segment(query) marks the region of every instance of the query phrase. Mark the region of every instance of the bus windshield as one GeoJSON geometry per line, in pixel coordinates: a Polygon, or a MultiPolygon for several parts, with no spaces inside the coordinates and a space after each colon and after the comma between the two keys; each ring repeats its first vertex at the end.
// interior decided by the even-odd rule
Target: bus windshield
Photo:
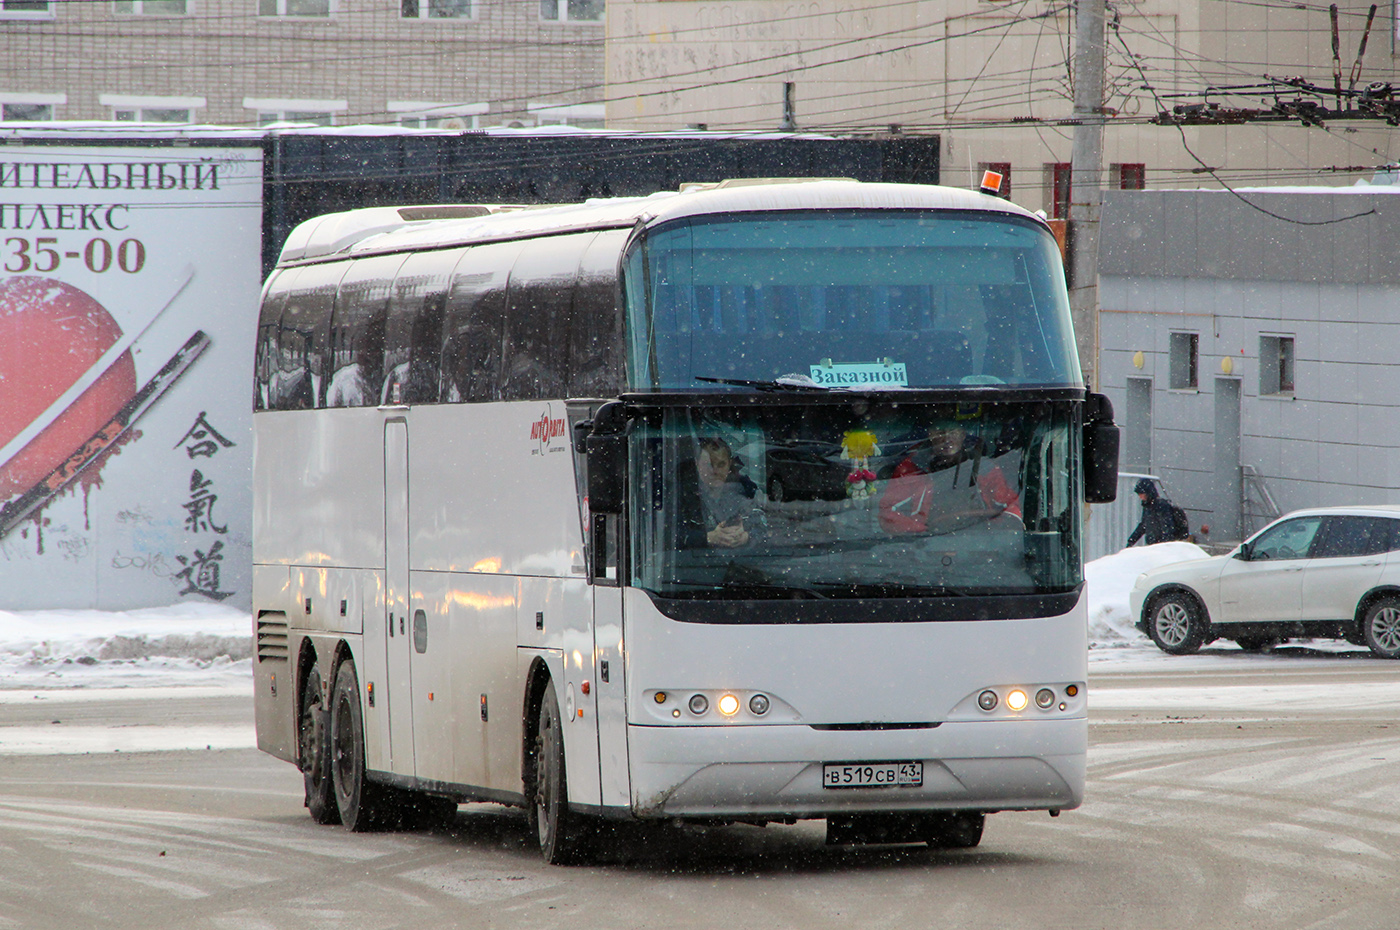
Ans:
{"type": "Polygon", "coordinates": [[[722,215],[672,223],[650,232],[625,260],[629,355],[628,376],[632,390],[693,389],[702,378],[766,380],[797,374],[831,387],[865,384],[910,388],[989,384],[1082,387],[1059,255],[1051,234],[1031,221],[1005,214],[952,211],[825,211],[722,215]]]}
{"type": "Polygon", "coordinates": [[[632,435],[633,584],[661,597],[730,599],[915,597],[1067,593],[1081,583],[1077,510],[1081,490],[1071,428],[1074,412],[1068,403],[931,404],[860,401],[844,404],[667,407],[639,419],[632,435]]]}

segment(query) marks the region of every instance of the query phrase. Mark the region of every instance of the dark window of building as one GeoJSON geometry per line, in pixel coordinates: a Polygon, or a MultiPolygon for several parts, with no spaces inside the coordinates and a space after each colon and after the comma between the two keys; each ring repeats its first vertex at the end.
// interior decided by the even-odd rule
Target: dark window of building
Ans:
{"type": "Polygon", "coordinates": [[[1054,163],[1046,165],[1047,183],[1047,203],[1051,218],[1065,219],[1069,217],[1071,197],[1071,163],[1054,163]]]}
{"type": "Polygon", "coordinates": [[[1294,337],[1266,335],[1260,337],[1260,395],[1293,396],[1295,388],[1295,380],[1294,337]]]}
{"type": "Polygon", "coordinates": [[[1193,390],[1198,388],[1198,334],[1194,333],[1175,332],[1170,334],[1169,359],[1169,388],[1179,390],[1193,390]]]}
{"type": "Polygon", "coordinates": [[[1145,164],[1137,163],[1125,163],[1111,165],[1111,175],[1114,187],[1124,190],[1141,190],[1145,188],[1145,164]]]}

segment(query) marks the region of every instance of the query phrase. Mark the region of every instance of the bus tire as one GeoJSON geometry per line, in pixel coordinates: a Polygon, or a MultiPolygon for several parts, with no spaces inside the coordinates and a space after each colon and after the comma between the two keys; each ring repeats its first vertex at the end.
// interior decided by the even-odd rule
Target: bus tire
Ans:
{"type": "Polygon", "coordinates": [[[569,810],[562,721],[557,698],[552,687],[546,685],[537,715],[533,751],[534,758],[532,784],[526,786],[530,825],[538,840],[543,857],[549,864],[560,865],[578,864],[588,859],[591,831],[585,818],[569,810]]]}
{"type": "Polygon", "coordinates": [[[927,843],[931,848],[972,848],[978,846],[983,834],[985,823],[985,813],[978,811],[955,811],[942,814],[930,815],[927,843]]]}
{"type": "Polygon", "coordinates": [[[357,677],[352,660],[341,660],[336,672],[330,714],[331,769],[336,805],[342,824],[354,832],[363,832],[380,828],[383,824],[387,806],[382,788],[366,778],[364,726],[357,677]]]}
{"type": "Polygon", "coordinates": [[[331,758],[329,716],[326,708],[319,668],[313,663],[304,680],[299,700],[299,759],[304,778],[305,804],[313,821],[319,824],[337,824],[341,820],[335,797],[330,764],[331,758]]]}
{"type": "Polygon", "coordinates": [[[1148,618],[1147,626],[1149,635],[1157,646],[1163,651],[1173,655],[1186,655],[1196,653],[1206,640],[1209,623],[1204,611],[1192,595],[1179,590],[1154,595],[1147,610],[1148,618]]]}
{"type": "Polygon", "coordinates": [[[1362,631],[1366,645],[1375,656],[1386,659],[1400,659],[1400,598],[1386,596],[1378,599],[1369,605],[1366,611],[1362,625],[1362,631]]]}

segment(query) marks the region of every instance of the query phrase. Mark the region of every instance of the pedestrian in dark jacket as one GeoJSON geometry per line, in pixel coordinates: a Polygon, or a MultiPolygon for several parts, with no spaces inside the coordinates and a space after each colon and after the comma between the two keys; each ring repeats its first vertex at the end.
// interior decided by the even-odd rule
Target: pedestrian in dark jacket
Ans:
{"type": "Polygon", "coordinates": [[[1174,507],[1170,501],[1160,496],[1153,481],[1144,477],[1138,481],[1134,488],[1142,503],[1142,515],[1139,523],[1129,537],[1126,545],[1130,547],[1145,536],[1148,545],[1185,538],[1177,529],[1174,514],[1174,507]]]}

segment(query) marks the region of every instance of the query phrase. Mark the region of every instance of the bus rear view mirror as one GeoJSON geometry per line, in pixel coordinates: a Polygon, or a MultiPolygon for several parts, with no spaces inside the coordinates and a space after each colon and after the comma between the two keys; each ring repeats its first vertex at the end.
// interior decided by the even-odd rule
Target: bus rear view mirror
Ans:
{"type": "Polygon", "coordinates": [[[1086,398],[1083,434],[1084,472],[1084,495],[1086,503],[1109,503],[1116,500],[1117,493],[1120,433],[1114,421],[1111,403],[1105,395],[1090,393],[1086,398]]]}
{"type": "Polygon", "coordinates": [[[589,506],[590,512],[619,514],[623,511],[627,468],[627,411],[622,403],[609,403],[600,408],[594,419],[592,431],[586,438],[589,506]]]}
{"type": "Polygon", "coordinates": [[[626,435],[589,435],[587,444],[589,510],[595,513],[621,513],[623,508],[626,467],[626,435]]]}

